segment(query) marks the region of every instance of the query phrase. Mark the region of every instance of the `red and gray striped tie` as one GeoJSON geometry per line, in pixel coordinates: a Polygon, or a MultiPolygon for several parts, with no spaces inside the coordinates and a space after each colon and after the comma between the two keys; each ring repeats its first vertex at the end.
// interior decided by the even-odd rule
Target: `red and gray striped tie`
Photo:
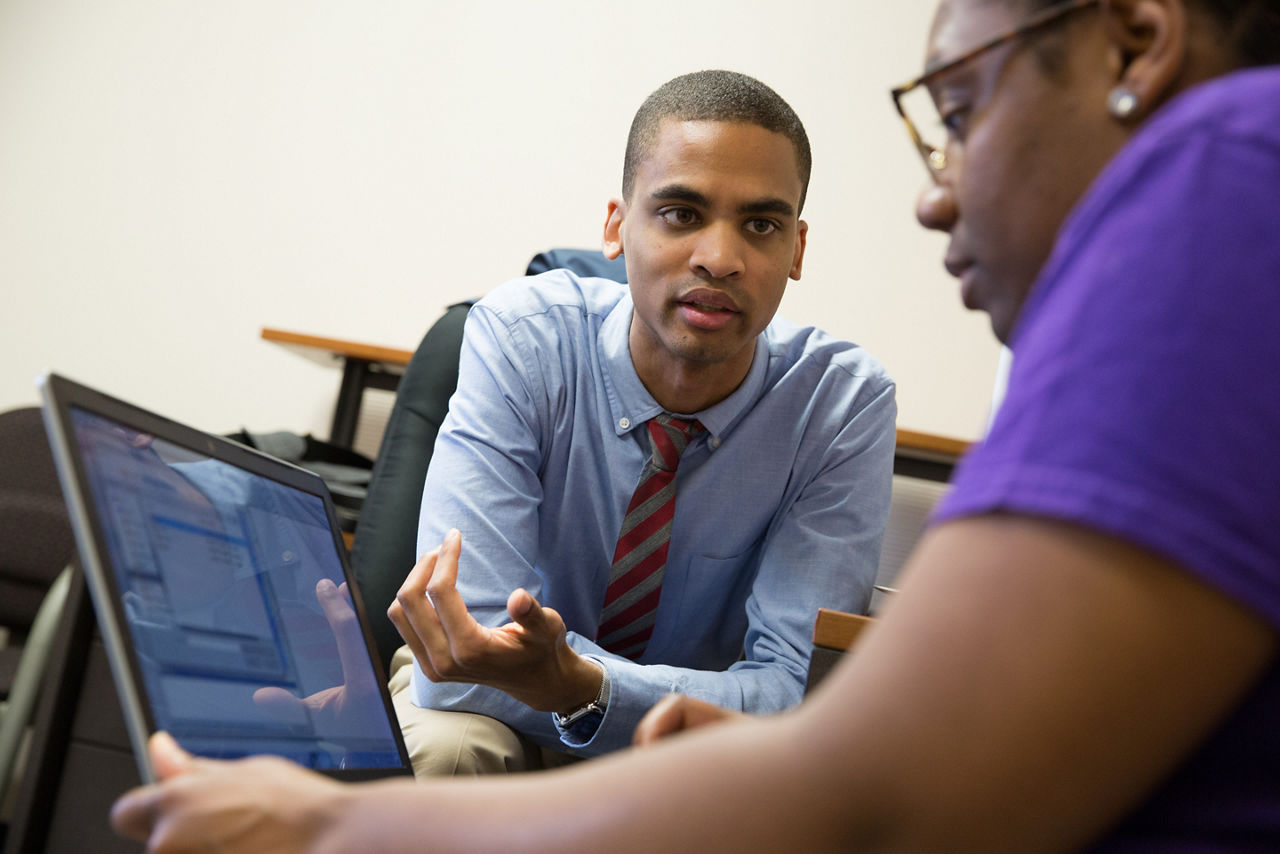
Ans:
{"type": "Polygon", "coordinates": [[[614,556],[597,638],[602,648],[634,660],[642,655],[652,633],[668,551],[676,496],[675,484],[676,468],[687,445],[704,429],[700,423],[659,414],[647,423],[652,451],[626,512],[614,556]]]}

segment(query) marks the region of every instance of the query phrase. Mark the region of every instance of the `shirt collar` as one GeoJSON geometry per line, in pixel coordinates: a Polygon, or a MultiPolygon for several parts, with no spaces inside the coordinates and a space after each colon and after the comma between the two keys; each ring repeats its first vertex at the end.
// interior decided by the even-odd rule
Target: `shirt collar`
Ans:
{"type": "MultiPolygon", "coordinates": [[[[597,344],[615,434],[622,435],[643,424],[655,415],[664,411],[652,397],[638,377],[629,350],[629,331],[635,309],[629,292],[612,309],[603,322],[597,344]]],[[[678,416],[695,418],[701,422],[713,439],[722,440],[739,419],[763,393],[770,351],[763,333],[757,337],[751,366],[742,383],[725,399],[698,413],[671,413],[678,416]]]]}

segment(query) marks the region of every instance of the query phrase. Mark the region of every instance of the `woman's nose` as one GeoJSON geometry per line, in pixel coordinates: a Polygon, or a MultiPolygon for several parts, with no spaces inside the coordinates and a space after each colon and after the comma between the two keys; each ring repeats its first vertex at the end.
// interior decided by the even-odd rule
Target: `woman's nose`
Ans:
{"type": "Polygon", "coordinates": [[[916,216],[921,225],[931,230],[948,231],[954,226],[958,215],[958,210],[952,190],[944,184],[936,183],[928,185],[919,195],[916,204],[916,216]]]}

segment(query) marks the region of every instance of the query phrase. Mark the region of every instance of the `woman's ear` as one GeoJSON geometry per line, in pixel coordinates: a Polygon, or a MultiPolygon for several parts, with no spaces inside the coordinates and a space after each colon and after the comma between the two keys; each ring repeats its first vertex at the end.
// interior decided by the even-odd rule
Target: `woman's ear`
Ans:
{"type": "Polygon", "coordinates": [[[1115,76],[1115,85],[1108,98],[1108,109],[1118,121],[1127,122],[1144,118],[1169,97],[1187,62],[1187,11],[1182,0],[1102,0],[1101,11],[1111,45],[1108,62],[1115,76]]]}

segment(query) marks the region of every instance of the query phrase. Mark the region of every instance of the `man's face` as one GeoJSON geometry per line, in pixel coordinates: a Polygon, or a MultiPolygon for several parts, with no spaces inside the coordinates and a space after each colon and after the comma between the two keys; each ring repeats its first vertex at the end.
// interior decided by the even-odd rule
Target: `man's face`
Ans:
{"type": "MultiPolygon", "coordinates": [[[[949,272],[959,278],[965,307],[987,311],[997,338],[1006,342],[1028,293],[1051,252],[1060,225],[1100,169],[1125,139],[1119,125],[1106,119],[1105,101],[1110,84],[1102,58],[1106,53],[1095,12],[1078,13],[1096,17],[1071,21],[1079,28],[1070,33],[1052,31],[1019,38],[939,76],[929,87],[948,130],[947,165],[937,184],[920,195],[916,215],[924,226],[950,233],[951,241],[944,261],[949,272]],[[1050,76],[1037,63],[1027,45],[1032,38],[1065,38],[1066,61],[1061,73],[1050,76]]],[[[927,66],[940,64],[1023,22],[1028,13],[1019,4],[982,0],[942,0],[929,39],[927,66]]]]}
{"type": "Polygon", "coordinates": [[[638,166],[629,199],[611,201],[604,236],[605,253],[612,257],[623,251],[635,309],[630,332],[630,352],[640,378],[659,402],[688,401],[691,387],[699,389],[695,402],[702,408],[728,396],[744,378],[752,360],[755,339],[774,316],[789,278],[800,278],[806,226],[797,216],[802,187],[794,146],[786,137],[749,123],[665,120],[660,123],[658,135],[638,166]]]}

